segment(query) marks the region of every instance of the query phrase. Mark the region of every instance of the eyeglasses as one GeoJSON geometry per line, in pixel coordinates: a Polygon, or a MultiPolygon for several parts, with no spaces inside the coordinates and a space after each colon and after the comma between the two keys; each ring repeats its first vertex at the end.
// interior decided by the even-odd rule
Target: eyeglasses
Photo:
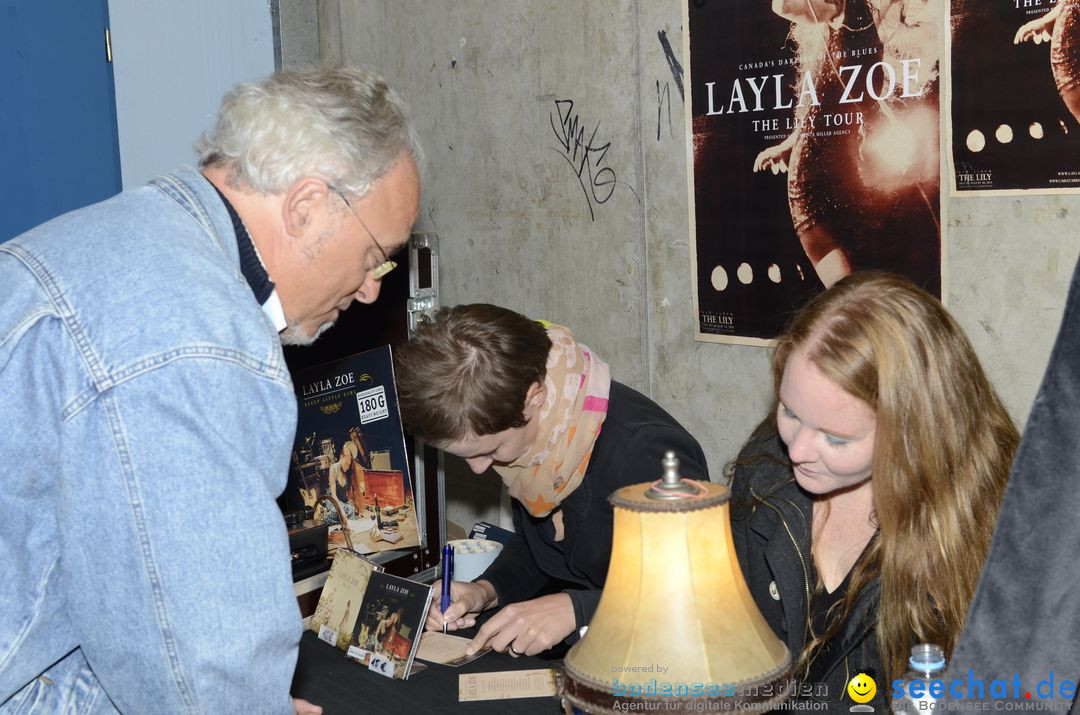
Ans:
{"type": "Polygon", "coordinates": [[[373,234],[366,224],[361,218],[358,213],[343,193],[335,187],[330,188],[338,195],[364,228],[379,251],[383,259],[381,263],[369,271],[375,281],[379,281],[390,272],[397,267],[397,263],[390,259],[373,234]]]}

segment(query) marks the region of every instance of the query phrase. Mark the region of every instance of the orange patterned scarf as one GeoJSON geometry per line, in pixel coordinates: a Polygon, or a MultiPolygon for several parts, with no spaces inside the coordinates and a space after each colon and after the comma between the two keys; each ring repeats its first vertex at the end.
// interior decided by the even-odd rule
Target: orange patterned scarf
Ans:
{"type": "Polygon", "coordinates": [[[545,517],[582,482],[597,437],[607,413],[611,378],[608,365],[588,348],[576,342],[568,328],[544,322],[553,345],[547,360],[545,383],[546,399],[536,418],[540,420],[537,438],[525,453],[511,465],[493,467],[508,488],[509,494],[523,504],[534,517],[545,517]]]}

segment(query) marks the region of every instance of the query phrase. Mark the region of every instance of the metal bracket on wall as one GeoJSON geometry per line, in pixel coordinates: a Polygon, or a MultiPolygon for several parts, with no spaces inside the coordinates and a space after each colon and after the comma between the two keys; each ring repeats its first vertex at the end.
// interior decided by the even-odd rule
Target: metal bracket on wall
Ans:
{"type": "Polygon", "coordinates": [[[420,322],[430,320],[439,306],[438,293],[438,273],[439,243],[438,235],[434,232],[412,233],[409,240],[409,298],[407,302],[408,324],[408,331],[410,338],[414,335],[420,322]]]}
{"type": "MultiPolygon", "coordinates": [[[[441,556],[440,546],[446,542],[446,521],[445,478],[443,453],[415,438],[414,447],[417,455],[416,464],[417,474],[414,482],[425,503],[432,499],[437,499],[438,524],[429,523],[425,516],[421,530],[424,535],[424,543],[416,558],[421,562],[416,566],[419,570],[412,578],[428,584],[438,577],[438,561],[441,556]],[[434,466],[437,488],[433,495],[427,488],[429,481],[426,471],[434,466]]],[[[435,310],[439,307],[438,288],[439,238],[435,232],[412,233],[408,242],[409,258],[409,296],[407,301],[408,335],[412,339],[420,322],[432,319],[435,310]]]]}

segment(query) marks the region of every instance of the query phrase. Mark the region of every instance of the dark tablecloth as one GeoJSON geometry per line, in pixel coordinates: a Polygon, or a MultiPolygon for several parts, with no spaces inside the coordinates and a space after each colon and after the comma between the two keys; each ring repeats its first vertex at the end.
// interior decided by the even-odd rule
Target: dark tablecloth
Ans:
{"type": "Polygon", "coordinates": [[[459,713],[527,715],[532,713],[554,715],[563,712],[557,698],[538,698],[491,701],[458,702],[458,675],[465,673],[489,672],[561,667],[561,658],[523,657],[515,658],[506,654],[491,652],[478,659],[457,668],[428,663],[426,670],[414,674],[407,680],[390,679],[369,671],[366,667],[346,659],[342,651],[321,641],[311,631],[305,631],[301,639],[299,660],[293,683],[292,694],[324,707],[324,715],[342,715],[354,713],[459,713]]]}

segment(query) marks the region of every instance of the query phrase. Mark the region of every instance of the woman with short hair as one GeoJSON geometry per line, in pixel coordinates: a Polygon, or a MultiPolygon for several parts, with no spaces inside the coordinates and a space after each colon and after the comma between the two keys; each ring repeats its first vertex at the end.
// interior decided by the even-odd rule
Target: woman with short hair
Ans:
{"type": "Polygon", "coordinates": [[[421,324],[415,337],[395,351],[395,371],[402,418],[411,434],[463,459],[477,475],[493,467],[512,496],[515,534],[486,572],[471,583],[452,582],[452,603],[444,614],[434,602],[428,614],[427,628],[452,630],[473,626],[480,611],[501,608],[479,630],[471,648],[487,645],[515,656],[543,651],[585,627],[597,606],[611,555],[613,511],[606,497],[621,486],[659,479],[664,452],[675,451],[685,477],[708,479],[705,456],[696,440],[659,406],[641,394],[611,379],[607,364],[562,326],[539,322],[496,305],[474,304],[441,309],[433,322],[421,324]]]}

